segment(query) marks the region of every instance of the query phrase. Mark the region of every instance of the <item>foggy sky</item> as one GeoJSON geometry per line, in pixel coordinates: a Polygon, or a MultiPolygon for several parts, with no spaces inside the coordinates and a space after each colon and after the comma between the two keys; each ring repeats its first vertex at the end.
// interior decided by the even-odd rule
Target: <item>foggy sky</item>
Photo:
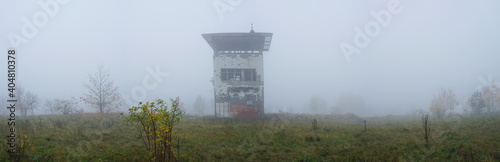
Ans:
{"type": "MultiPolygon", "coordinates": [[[[343,1],[337,0],[305,1],[276,0],[270,1],[260,0],[244,1],[231,7],[232,11],[224,12],[222,21],[213,5],[217,1],[227,4],[226,0],[138,1],[108,0],[72,1],[61,6],[59,10],[38,32],[32,39],[16,48],[18,52],[18,83],[39,96],[41,103],[48,99],[78,97],[82,96],[88,73],[94,72],[100,63],[110,69],[111,75],[121,94],[130,95],[134,87],[142,85],[142,80],[148,73],[146,68],[159,66],[161,71],[169,74],[156,88],[147,92],[147,100],[151,101],[158,97],[165,98],[179,96],[190,114],[195,112],[191,107],[197,95],[201,95],[207,102],[206,115],[214,112],[210,106],[213,95],[213,87],[210,81],[213,74],[213,51],[200,34],[207,33],[234,32],[249,32],[253,22],[255,32],[269,32],[274,33],[270,51],[264,53],[265,99],[266,112],[281,109],[294,112],[308,112],[308,103],[311,96],[322,96],[330,107],[335,106],[342,93],[361,97],[370,115],[403,114],[419,109],[426,109],[434,95],[441,88],[453,88],[459,101],[463,101],[481,83],[480,79],[492,76],[493,81],[500,81],[500,17],[500,1],[490,0],[475,1],[455,0],[430,1],[410,0],[343,1]],[[387,26],[381,26],[379,34],[370,38],[370,43],[357,54],[352,54],[349,63],[339,46],[342,42],[352,45],[357,34],[354,29],[358,27],[364,32],[366,24],[377,22],[371,13],[387,9],[389,4],[398,2],[401,13],[393,14],[387,26]]],[[[9,33],[22,35],[23,17],[32,22],[34,14],[45,11],[37,4],[48,0],[24,1],[11,1],[1,0],[0,5],[0,47],[4,52],[13,47],[8,38],[9,33]]],[[[0,67],[4,67],[1,78],[6,78],[6,60],[2,59],[0,67]]],[[[6,79],[2,79],[0,89],[6,94],[6,79]]]]}

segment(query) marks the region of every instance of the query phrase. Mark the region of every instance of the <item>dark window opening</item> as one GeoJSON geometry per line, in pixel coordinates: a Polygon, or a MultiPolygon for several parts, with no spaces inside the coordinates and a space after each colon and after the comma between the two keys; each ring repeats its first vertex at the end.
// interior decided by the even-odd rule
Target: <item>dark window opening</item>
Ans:
{"type": "Polygon", "coordinates": [[[221,80],[226,81],[256,81],[256,69],[221,69],[221,80]]]}

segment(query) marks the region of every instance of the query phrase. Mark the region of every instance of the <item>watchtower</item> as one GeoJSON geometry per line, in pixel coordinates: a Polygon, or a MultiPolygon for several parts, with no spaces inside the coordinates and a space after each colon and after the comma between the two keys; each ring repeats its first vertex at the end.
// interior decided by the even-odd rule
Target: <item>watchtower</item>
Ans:
{"type": "Polygon", "coordinates": [[[214,88],[214,97],[215,117],[260,118],[264,113],[264,80],[263,57],[263,52],[269,51],[273,33],[258,33],[253,31],[253,26],[251,31],[247,33],[219,33],[201,34],[214,51],[213,57],[214,75],[212,81],[214,88]]]}

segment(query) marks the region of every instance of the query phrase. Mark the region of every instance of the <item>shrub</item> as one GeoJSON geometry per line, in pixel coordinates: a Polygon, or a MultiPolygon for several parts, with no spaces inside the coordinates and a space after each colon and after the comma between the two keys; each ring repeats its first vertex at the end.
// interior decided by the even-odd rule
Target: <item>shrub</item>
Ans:
{"type": "Polygon", "coordinates": [[[430,132],[431,128],[430,127],[431,123],[429,117],[429,115],[427,114],[423,114],[422,117],[422,124],[424,131],[424,137],[426,141],[426,144],[428,144],[429,136],[430,136],[430,132]]]}
{"type": "Polygon", "coordinates": [[[140,102],[138,106],[129,109],[129,116],[125,118],[125,121],[135,126],[139,131],[148,154],[148,158],[151,158],[151,161],[171,161],[175,160],[174,154],[173,139],[176,134],[173,132],[174,125],[178,123],[184,114],[184,110],[179,107],[179,98],[171,99],[171,103],[170,110],[164,101],[160,99],[155,102],[148,102],[144,103],[140,102]]]}
{"type": "Polygon", "coordinates": [[[312,126],[313,131],[314,130],[318,129],[317,123],[317,119],[313,119],[312,121],[311,119],[312,126]]]}
{"type": "Polygon", "coordinates": [[[28,140],[27,136],[24,134],[23,133],[21,137],[17,137],[15,138],[17,142],[16,143],[15,148],[15,152],[10,152],[10,148],[5,147],[4,149],[8,154],[8,159],[11,161],[24,161],[30,159],[30,154],[33,153],[34,147],[28,140]]]}

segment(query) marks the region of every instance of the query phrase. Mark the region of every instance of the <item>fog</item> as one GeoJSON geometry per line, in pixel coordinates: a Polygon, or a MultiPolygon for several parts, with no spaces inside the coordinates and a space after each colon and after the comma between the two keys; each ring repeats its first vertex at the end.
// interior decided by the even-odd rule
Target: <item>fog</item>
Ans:
{"type": "MultiPolygon", "coordinates": [[[[401,0],[351,1],[327,0],[315,1],[255,0],[251,1],[221,0],[146,1],[70,1],[40,0],[36,1],[0,1],[0,47],[6,55],[8,49],[16,49],[18,53],[18,83],[40,97],[40,106],[34,113],[44,113],[42,103],[49,99],[79,97],[83,95],[88,77],[101,64],[110,70],[111,76],[122,96],[132,96],[135,87],[142,87],[144,78],[151,75],[151,71],[160,71],[162,76],[150,82],[159,84],[151,89],[145,89],[142,101],[152,101],[158,98],[180,97],[188,113],[196,113],[192,106],[197,96],[202,96],[206,102],[205,114],[213,114],[213,86],[210,81],[213,75],[213,51],[201,35],[207,33],[250,32],[252,23],[256,32],[274,33],[270,51],[264,53],[265,89],[265,112],[284,111],[298,113],[355,113],[362,115],[408,114],[418,109],[427,109],[433,96],[442,88],[452,88],[461,102],[478,87],[485,83],[500,80],[500,39],[500,1],[491,0],[477,1],[461,1],[451,0],[433,1],[401,0]],[[314,95],[323,98],[326,103],[325,108],[317,112],[311,112],[309,102],[314,95]],[[339,108],[346,98],[363,107],[357,110],[339,108]],[[36,31],[23,32],[27,23],[37,22],[44,22],[35,24],[36,31]],[[50,6],[50,14],[39,3],[54,2],[58,7],[50,6]],[[382,24],[374,15],[390,12],[390,18],[384,17],[382,24]],[[18,44],[12,41],[12,35],[23,37],[26,41],[18,44]],[[347,45],[351,47],[348,52],[342,50],[347,45]],[[360,44],[360,34],[366,37],[360,44]],[[48,17],[40,17],[41,11],[48,17]]],[[[6,94],[7,80],[2,78],[0,89],[6,94]]],[[[95,111],[83,103],[79,103],[87,111],[95,111]]],[[[6,60],[2,59],[0,66],[6,68],[6,60]]],[[[121,112],[131,105],[123,104],[121,112]]],[[[140,102],[128,98],[130,104],[140,102]]]]}

